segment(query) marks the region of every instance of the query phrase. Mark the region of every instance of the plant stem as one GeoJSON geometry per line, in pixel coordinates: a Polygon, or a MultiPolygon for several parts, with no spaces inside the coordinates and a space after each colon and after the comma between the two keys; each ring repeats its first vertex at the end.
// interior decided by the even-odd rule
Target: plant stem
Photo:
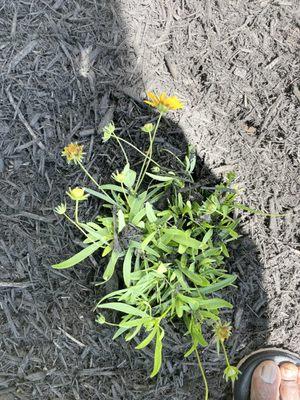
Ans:
{"type": "Polygon", "coordinates": [[[87,237],[87,235],[85,231],[73,220],[65,213],[64,215],[68,221],[74,225],[87,237]]]}
{"type": "MultiPolygon", "coordinates": [[[[116,135],[112,136],[116,138],[117,138],[121,141],[125,143],[133,148],[142,155],[147,158],[149,158],[149,156],[148,155],[144,153],[134,145],[126,140],[116,135]]],[[[160,166],[155,160],[151,159],[151,160],[154,164],[160,168],[161,168],[160,166]]]]}
{"type": "Polygon", "coordinates": [[[82,170],[90,179],[95,185],[99,188],[100,185],[97,182],[91,175],[88,171],[83,165],[81,162],[78,162],[79,165],[82,170]]]}
{"type": "Polygon", "coordinates": [[[141,180],[141,179],[143,175],[144,169],[146,165],[148,157],[149,157],[150,149],[152,145],[152,137],[150,131],[149,134],[149,148],[146,153],[145,157],[143,161],[142,167],[141,167],[139,175],[137,180],[136,189],[136,193],[142,181],[141,180]]]}
{"type": "Polygon", "coordinates": [[[78,162],[79,165],[82,170],[89,178],[97,187],[99,189],[100,189],[103,194],[107,195],[107,194],[104,189],[101,188],[101,184],[100,186],[97,182],[91,175],[88,171],[83,165],[81,162],[78,162]]]}
{"type": "Polygon", "coordinates": [[[209,392],[208,389],[208,385],[205,373],[197,348],[195,348],[195,352],[197,357],[198,365],[203,379],[205,387],[205,395],[204,400],[208,400],[208,396],[209,392]]]}
{"type": "Polygon", "coordinates": [[[123,193],[128,204],[128,198],[126,194],[126,191],[122,182],[121,183],[121,188],[122,186],[123,193]]]}
{"type": "Polygon", "coordinates": [[[75,211],[74,215],[76,224],[79,225],[78,214],[78,209],[79,203],[76,199],[75,204],[75,211]]]}
{"type": "Polygon", "coordinates": [[[117,141],[123,153],[127,164],[129,164],[129,161],[126,153],[123,146],[122,145],[120,141],[121,137],[120,139],[117,135],[113,135],[117,141]]]}
{"type": "Polygon", "coordinates": [[[223,340],[219,341],[221,342],[222,349],[225,357],[227,367],[228,366],[230,366],[230,364],[227,353],[224,343],[224,342],[223,340]]]}
{"type": "Polygon", "coordinates": [[[148,157],[147,156],[148,161],[144,168],[144,164],[143,164],[138,182],[137,183],[135,191],[137,192],[138,189],[142,183],[146,173],[148,169],[152,158],[153,146],[155,139],[156,134],[162,117],[162,113],[160,113],[158,119],[152,136],[150,139],[150,144],[149,149],[147,153],[148,157]]]}

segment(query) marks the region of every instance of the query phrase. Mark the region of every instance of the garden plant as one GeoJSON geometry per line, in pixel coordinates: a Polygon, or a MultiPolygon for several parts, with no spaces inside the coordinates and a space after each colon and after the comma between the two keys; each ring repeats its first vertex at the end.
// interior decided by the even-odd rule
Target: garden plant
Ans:
{"type": "Polygon", "coordinates": [[[103,130],[103,141],[115,140],[124,154],[125,164],[123,169],[112,174],[113,183],[99,184],[84,167],[84,150],[82,145],[75,143],[67,144],[62,153],[68,163],[74,163],[90,178],[93,188],[83,187],[70,188],[67,194],[71,201],[71,206],[63,203],[54,210],[79,228],[85,247],[66,261],[53,265],[57,269],[71,268],[96,252],[106,261],[101,280],[105,283],[117,273],[121,278],[120,289],[109,293],[98,301],[95,308],[98,312],[97,321],[101,324],[111,324],[100,311],[104,309],[122,313],[113,339],[123,335],[128,342],[136,337],[140,340],[136,348],[141,349],[152,344],[154,348],[154,362],[151,378],[158,373],[162,364],[163,345],[167,324],[183,326],[191,344],[184,357],[195,354],[205,387],[205,399],[208,399],[208,386],[201,358],[201,349],[208,345],[207,341],[213,334],[218,351],[224,353],[226,362],[225,379],[234,381],[238,377],[239,370],[230,364],[225,345],[231,333],[230,324],[223,319],[222,310],[232,308],[231,304],[222,297],[222,289],[233,285],[236,277],[225,270],[225,260],[229,255],[228,244],[240,237],[236,230],[239,221],[233,211],[243,208],[237,201],[237,188],[233,183],[235,174],[229,174],[224,182],[213,187],[202,187],[194,183],[193,174],[196,164],[196,154],[190,146],[183,161],[175,156],[180,168],[180,173],[163,166],[153,159],[156,134],[160,128],[161,119],[170,111],[182,108],[182,104],[176,96],[158,95],[150,92],[145,102],[157,111],[156,123],[147,123],[140,129],[150,142],[146,153],[118,135],[112,121],[103,130]],[[81,221],[79,214],[79,207],[90,195],[100,200],[101,212],[94,221],[81,221]],[[143,158],[139,172],[132,169],[124,145],[133,147],[143,158]]]}

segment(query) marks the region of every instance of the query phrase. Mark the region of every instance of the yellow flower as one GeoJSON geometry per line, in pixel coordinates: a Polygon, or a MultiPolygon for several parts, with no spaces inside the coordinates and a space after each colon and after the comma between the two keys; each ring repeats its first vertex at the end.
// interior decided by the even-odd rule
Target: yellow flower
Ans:
{"type": "Polygon", "coordinates": [[[73,161],[76,164],[82,162],[83,156],[84,155],[83,150],[83,145],[79,145],[78,143],[71,143],[67,145],[62,152],[62,156],[65,156],[68,164],[73,161]]]}
{"type": "Polygon", "coordinates": [[[119,183],[124,183],[126,178],[125,174],[122,172],[116,171],[116,173],[113,173],[112,176],[115,181],[119,183]]]}
{"type": "Polygon", "coordinates": [[[88,194],[85,194],[85,192],[83,188],[76,187],[73,189],[69,188],[69,191],[65,193],[73,200],[76,201],[83,201],[87,199],[88,198],[88,194]]]}
{"type": "Polygon", "coordinates": [[[168,97],[166,93],[162,93],[159,95],[154,94],[156,93],[151,92],[147,92],[147,97],[150,99],[143,101],[147,104],[153,107],[158,109],[160,112],[165,113],[171,110],[183,109],[183,105],[181,102],[176,96],[172,96],[168,97]]]}

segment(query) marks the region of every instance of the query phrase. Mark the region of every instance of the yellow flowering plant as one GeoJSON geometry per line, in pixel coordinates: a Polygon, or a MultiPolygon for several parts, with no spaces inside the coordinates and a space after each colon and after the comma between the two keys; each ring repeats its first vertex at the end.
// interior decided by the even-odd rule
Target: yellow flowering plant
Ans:
{"type": "MultiPolygon", "coordinates": [[[[169,97],[164,93],[157,95],[151,92],[145,102],[158,111],[156,123],[147,123],[140,129],[149,137],[149,147],[145,153],[126,139],[117,135],[114,123],[109,123],[103,130],[103,141],[115,140],[124,154],[125,164],[123,169],[112,174],[113,182],[100,185],[89,173],[83,165],[84,154],[82,144],[72,143],[65,147],[62,154],[68,162],[78,165],[92,181],[94,188],[72,188],[66,193],[74,205],[73,219],[65,202],[55,209],[56,213],[64,216],[80,230],[85,247],[71,258],[52,266],[57,269],[72,267],[96,252],[107,261],[102,274],[102,282],[107,282],[115,274],[119,275],[121,282],[120,289],[109,293],[98,301],[95,309],[100,311],[104,309],[122,313],[114,339],[123,334],[128,342],[138,335],[140,339],[137,350],[154,344],[154,363],[151,377],[155,376],[161,368],[166,323],[173,323],[182,320],[190,340],[190,347],[185,354],[186,358],[195,353],[205,386],[205,399],[208,399],[208,387],[199,351],[208,345],[206,335],[214,335],[218,350],[224,352],[226,364],[225,378],[233,380],[238,377],[238,370],[230,364],[226,350],[225,343],[231,332],[230,324],[222,322],[222,310],[232,308],[231,304],[222,297],[223,289],[233,285],[236,277],[228,273],[224,266],[229,253],[228,244],[239,237],[236,229],[239,221],[233,217],[233,212],[241,207],[236,201],[237,192],[233,184],[234,174],[229,174],[225,182],[211,188],[194,186],[193,173],[196,163],[196,154],[190,146],[184,160],[179,160],[182,169],[179,173],[162,166],[153,159],[154,140],[159,128],[161,119],[166,113],[184,107],[176,96],[169,97]],[[104,211],[93,221],[81,221],[78,214],[79,205],[88,200],[88,196],[98,199],[104,207],[104,211]],[[125,143],[135,149],[144,158],[139,172],[132,169],[123,145],[125,143]]],[[[111,323],[100,313],[97,318],[99,324],[111,323]]]]}

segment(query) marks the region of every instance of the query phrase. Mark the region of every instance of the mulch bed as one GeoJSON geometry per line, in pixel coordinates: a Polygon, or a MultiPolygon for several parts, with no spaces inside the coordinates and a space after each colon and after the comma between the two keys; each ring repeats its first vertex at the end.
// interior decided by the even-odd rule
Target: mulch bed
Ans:
{"type": "MultiPolygon", "coordinates": [[[[162,372],[155,381],[148,378],[153,356],[149,348],[139,351],[122,339],[111,341],[113,330],[96,324],[93,308],[100,291],[95,285],[103,269],[103,262],[96,257],[69,271],[55,271],[49,265],[77,252],[81,245],[77,231],[53,214],[53,208],[62,201],[67,187],[88,182],[75,168],[68,167],[60,155],[62,148],[73,139],[85,145],[88,169],[100,182],[109,180],[111,172],[123,165],[122,155],[112,143],[102,144],[100,129],[113,119],[122,134],[143,147],[145,143],[138,128],[154,116],[141,104],[146,89],[161,89],[181,95],[187,105],[183,112],[166,121],[158,140],[160,158],[169,161],[162,149],[167,148],[181,157],[189,141],[195,144],[199,155],[198,182],[213,184],[228,170],[237,170],[244,203],[265,211],[284,214],[283,218],[248,217],[243,220],[241,231],[243,236],[233,250],[227,268],[239,275],[238,288],[227,293],[235,308],[226,317],[233,322],[234,331],[229,343],[230,357],[235,361],[252,350],[267,345],[278,345],[297,351],[299,340],[297,301],[299,274],[296,268],[300,252],[299,241],[299,125],[297,121],[300,98],[297,62],[299,29],[293,1],[250,1],[231,3],[210,0],[156,1],[103,0],[99,1],[48,0],[44,1],[2,0],[0,4],[0,187],[0,267],[1,335],[0,400],[27,399],[201,399],[203,388],[195,360],[182,358],[187,346],[182,330],[171,329],[166,343],[165,360],[162,372]]],[[[213,342],[203,353],[213,400],[230,398],[230,389],[222,379],[223,358],[216,353],[213,342]]],[[[97,216],[97,203],[89,202],[82,215],[97,216]]],[[[133,166],[140,161],[130,152],[133,166]]]]}

